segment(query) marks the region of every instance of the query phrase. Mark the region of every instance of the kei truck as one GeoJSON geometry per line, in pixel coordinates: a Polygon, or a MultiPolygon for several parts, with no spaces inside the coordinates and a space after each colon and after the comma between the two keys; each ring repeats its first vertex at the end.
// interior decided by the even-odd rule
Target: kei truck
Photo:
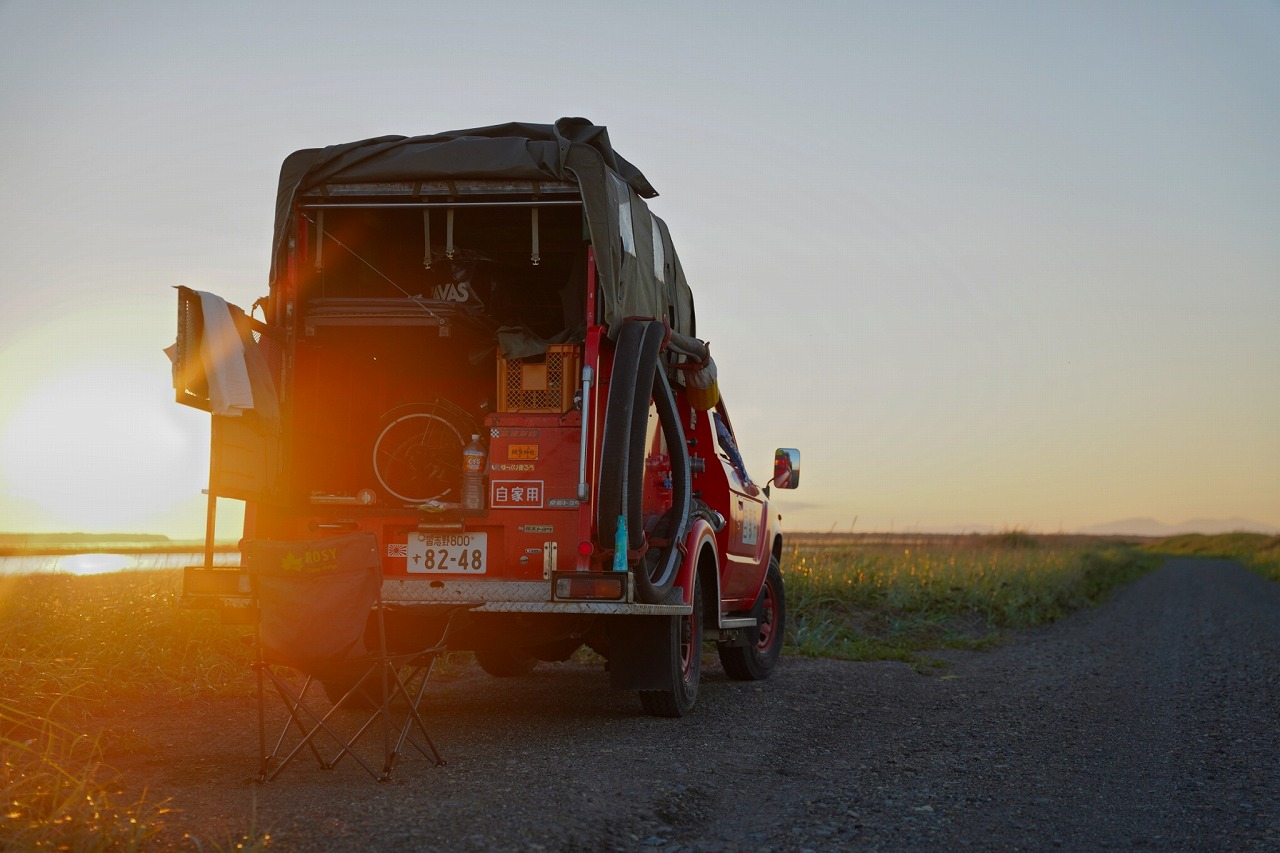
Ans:
{"type": "Polygon", "coordinates": [[[779,448],[764,479],[754,478],[740,454],[707,344],[697,338],[694,302],[666,225],[645,204],[658,193],[640,171],[615,151],[604,128],[575,117],[549,125],[514,123],[413,137],[388,136],[294,153],[283,162],[277,195],[268,292],[247,311],[206,292],[179,287],[177,342],[171,351],[177,401],[212,414],[206,559],[185,571],[184,602],[244,608],[249,585],[243,568],[213,566],[213,533],[218,498],[245,501],[245,538],[300,542],[359,532],[377,535],[389,642],[414,642],[465,601],[472,609],[449,631],[448,648],[473,651],[480,666],[495,676],[520,675],[542,661],[564,661],[585,643],[607,659],[611,685],[636,691],[649,715],[683,717],[697,698],[703,642],[712,642],[731,679],[765,679],[778,662],[786,621],[780,517],[769,505],[770,490],[799,484],[799,451],[779,448]]]}

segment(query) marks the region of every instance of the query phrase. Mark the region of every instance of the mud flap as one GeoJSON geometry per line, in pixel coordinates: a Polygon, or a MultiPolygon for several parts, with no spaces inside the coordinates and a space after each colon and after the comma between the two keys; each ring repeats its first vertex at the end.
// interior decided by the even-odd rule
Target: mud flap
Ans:
{"type": "Polygon", "coordinates": [[[612,688],[636,690],[669,690],[671,686],[671,651],[669,647],[671,635],[670,616],[626,616],[607,619],[610,683],[612,688]]]}

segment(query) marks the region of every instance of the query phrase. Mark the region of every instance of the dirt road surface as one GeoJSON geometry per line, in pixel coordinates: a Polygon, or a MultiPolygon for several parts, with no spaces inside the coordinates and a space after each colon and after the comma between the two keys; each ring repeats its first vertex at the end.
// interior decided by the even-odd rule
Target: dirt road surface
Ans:
{"type": "Polygon", "coordinates": [[[272,848],[290,850],[488,849],[611,850],[1055,849],[1280,850],[1280,588],[1227,561],[1175,558],[1096,609],[1018,636],[992,652],[939,654],[949,664],[924,676],[905,665],[785,658],[770,681],[730,682],[709,654],[696,710],[683,721],[642,717],[633,694],[611,691],[597,666],[545,665],[526,678],[496,680],[467,665],[432,686],[429,719],[448,764],[437,768],[420,759],[401,764],[390,784],[377,785],[353,765],[325,773],[312,764],[291,767],[276,783],[254,785],[256,735],[252,702],[229,700],[138,710],[111,721],[116,730],[136,730],[135,749],[111,759],[128,777],[180,810],[168,819],[168,844],[228,845],[247,829],[271,833],[272,848]]]}

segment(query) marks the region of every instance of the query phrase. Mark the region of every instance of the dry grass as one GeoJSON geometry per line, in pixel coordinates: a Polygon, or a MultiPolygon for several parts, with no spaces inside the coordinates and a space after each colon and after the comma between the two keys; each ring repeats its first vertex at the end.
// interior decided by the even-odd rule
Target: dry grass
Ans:
{"type": "Polygon", "coordinates": [[[94,724],[115,701],[247,690],[248,649],[210,613],[183,611],[178,606],[181,572],[135,572],[91,577],[48,575],[0,576],[0,686],[0,782],[5,804],[0,817],[0,849],[133,850],[145,845],[162,828],[166,807],[145,799],[119,801],[121,787],[114,771],[102,762],[103,746],[94,724]]]}
{"type": "Polygon", "coordinates": [[[1119,585],[1132,580],[1156,562],[1128,545],[1069,537],[1037,537],[1017,530],[991,536],[839,537],[829,535],[797,536],[784,564],[791,621],[790,644],[800,654],[857,659],[898,659],[917,662],[921,650],[944,647],[979,648],[994,641],[1002,629],[1029,627],[1058,619],[1074,610],[1095,603],[1119,585]]]}
{"type": "Polygon", "coordinates": [[[1160,554],[1224,557],[1238,561],[1272,580],[1280,581],[1280,537],[1256,533],[1239,532],[1217,535],[1187,534],[1167,538],[1147,545],[1145,550],[1160,554]]]}

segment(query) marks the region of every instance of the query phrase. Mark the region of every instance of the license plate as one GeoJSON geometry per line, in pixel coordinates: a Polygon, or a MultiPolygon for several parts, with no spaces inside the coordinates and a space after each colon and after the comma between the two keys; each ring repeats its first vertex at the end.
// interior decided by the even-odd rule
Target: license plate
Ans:
{"type": "Polygon", "coordinates": [[[487,562],[487,533],[432,534],[413,533],[408,536],[407,549],[407,572],[415,573],[485,574],[487,562]]]}

